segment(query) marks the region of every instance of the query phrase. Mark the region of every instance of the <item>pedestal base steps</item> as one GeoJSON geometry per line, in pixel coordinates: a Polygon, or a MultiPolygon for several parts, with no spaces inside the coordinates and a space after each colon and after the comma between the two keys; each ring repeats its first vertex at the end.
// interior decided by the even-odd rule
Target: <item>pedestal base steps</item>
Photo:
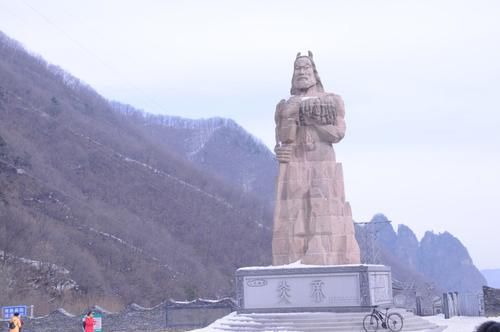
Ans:
{"type": "MultiPolygon", "coordinates": [[[[237,312],[231,313],[197,332],[230,331],[283,332],[363,332],[363,319],[371,310],[372,306],[379,306],[381,309],[392,306],[392,281],[390,267],[379,265],[359,265],[313,266],[296,263],[282,266],[240,268],[236,273],[237,312]]],[[[418,331],[437,332],[445,329],[402,309],[395,309],[390,312],[399,312],[404,318],[403,331],[418,331]]]]}
{"type": "MultiPolygon", "coordinates": [[[[286,313],[239,313],[234,312],[216,321],[204,329],[196,330],[198,332],[232,331],[245,332],[347,332],[363,332],[362,319],[368,312],[346,313],[318,312],[286,313]]],[[[402,309],[397,309],[390,311],[400,313],[404,319],[403,327],[402,331],[411,332],[409,331],[434,332],[444,331],[445,327],[441,327],[429,322],[423,318],[415,315],[402,309]]]]}

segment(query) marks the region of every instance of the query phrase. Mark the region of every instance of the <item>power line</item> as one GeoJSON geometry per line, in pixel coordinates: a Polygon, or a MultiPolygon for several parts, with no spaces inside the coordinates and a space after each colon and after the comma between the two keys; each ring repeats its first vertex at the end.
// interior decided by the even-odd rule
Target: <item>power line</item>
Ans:
{"type": "MultiPolygon", "coordinates": [[[[68,32],[61,28],[53,21],[41,12],[26,1],[25,0],[21,0],[22,3],[32,11],[43,19],[47,24],[51,26],[57,31],[63,35],[81,49],[93,58],[112,73],[117,76],[121,78],[130,88],[139,92],[145,96],[147,96],[147,93],[137,86],[129,83],[128,79],[119,71],[115,69],[112,65],[105,61],[99,56],[76,39],[71,36],[68,32]]],[[[146,97],[146,102],[158,110],[164,109],[164,106],[149,97],[146,97]]],[[[66,13],[67,16],[73,16],[69,15],[66,13]]]]}

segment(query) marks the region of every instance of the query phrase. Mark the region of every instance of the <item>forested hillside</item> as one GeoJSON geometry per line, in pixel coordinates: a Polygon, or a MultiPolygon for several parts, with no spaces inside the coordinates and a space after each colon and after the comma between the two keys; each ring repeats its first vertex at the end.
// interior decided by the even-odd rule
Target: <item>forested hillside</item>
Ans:
{"type": "Polygon", "coordinates": [[[277,165],[274,155],[265,145],[247,132],[231,119],[218,118],[200,119],[195,120],[171,116],[149,114],[136,109],[129,105],[124,105],[117,102],[111,102],[112,107],[122,116],[137,125],[145,135],[165,146],[200,169],[213,175],[227,182],[260,199],[263,204],[271,208],[274,197],[274,183],[277,172],[277,165]]]}
{"type": "Polygon", "coordinates": [[[239,266],[269,263],[270,231],[263,226],[270,224],[270,212],[243,191],[202,171],[171,151],[168,146],[143,133],[136,124],[118,115],[102,97],[67,73],[29,54],[19,44],[0,34],[0,194],[2,269],[6,286],[0,296],[0,303],[30,299],[42,309],[49,299],[52,307],[97,300],[112,303],[156,303],[168,297],[180,299],[196,296],[226,296],[232,293],[232,274],[239,266]]]}

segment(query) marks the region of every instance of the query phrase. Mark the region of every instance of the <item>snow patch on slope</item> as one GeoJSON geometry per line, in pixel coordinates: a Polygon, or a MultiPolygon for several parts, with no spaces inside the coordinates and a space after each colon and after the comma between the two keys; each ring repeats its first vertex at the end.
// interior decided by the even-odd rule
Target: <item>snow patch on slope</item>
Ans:
{"type": "Polygon", "coordinates": [[[252,135],[231,119],[218,117],[195,119],[190,119],[176,116],[160,115],[151,114],[135,108],[131,106],[112,101],[110,105],[112,109],[131,118],[145,125],[150,125],[154,124],[170,128],[193,130],[195,134],[185,141],[186,145],[186,155],[190,159],[203,150],[206,144],[211,138],[215,132],[223,128],[227,128],[238,131],[245,142],[249,142],[257,152],[273,155],[268,148],[263,144],[261,140],[252,135]]]}
{"type": "Polygon", "coordinates": [[[43,268],[48,268],[56,272],[63,274],[69,274],[70,272],[69,270],[56,264],[34,260],[5,253],[3,250],[0,250],[0,258],[3,259],[9,258],[15,260],[19,261],[23,263],[31,266],[39,270],[43,268]]]}

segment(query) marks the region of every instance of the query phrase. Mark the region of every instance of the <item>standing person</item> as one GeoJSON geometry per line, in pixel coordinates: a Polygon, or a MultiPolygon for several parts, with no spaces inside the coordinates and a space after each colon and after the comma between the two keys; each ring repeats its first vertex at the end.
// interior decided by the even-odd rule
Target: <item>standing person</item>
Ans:
{"type": "Polygon", "coordinates": [[[9,322],[9,332],[20,332],[20,331],[22,324],[20,317],[18,312],[15,312],[13,316],[9,322]]]}
{"type": "Polygon", "coordinates": [[[89,311],[86,316],[83,323],[84,328],[84,332],[94,332],[95,319],[93,317],[92,311],[89,311]]]}

